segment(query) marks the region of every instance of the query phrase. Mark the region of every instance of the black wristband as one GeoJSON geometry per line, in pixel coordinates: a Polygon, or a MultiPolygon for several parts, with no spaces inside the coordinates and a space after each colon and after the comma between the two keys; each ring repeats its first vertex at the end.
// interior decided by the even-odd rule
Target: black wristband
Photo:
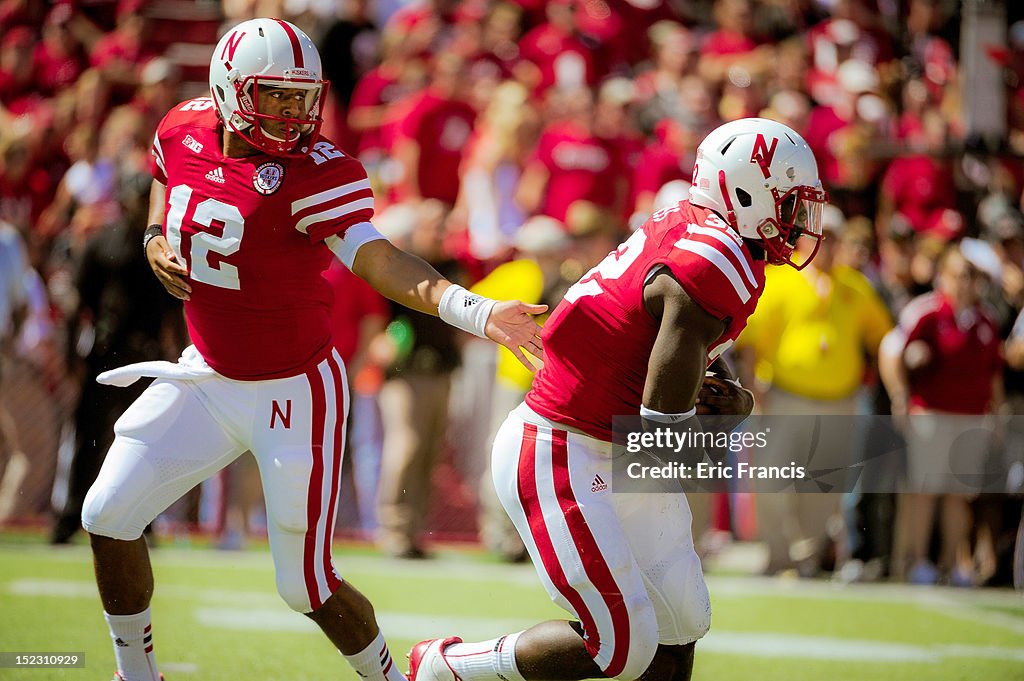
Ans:
{"type": "Polygon", "coordinates": [[[145,253],[150,241],[157,236],[162,236],[163,233],[161,224],[150,224],[145,231],[143,241],[143,248],[145,253]]]}

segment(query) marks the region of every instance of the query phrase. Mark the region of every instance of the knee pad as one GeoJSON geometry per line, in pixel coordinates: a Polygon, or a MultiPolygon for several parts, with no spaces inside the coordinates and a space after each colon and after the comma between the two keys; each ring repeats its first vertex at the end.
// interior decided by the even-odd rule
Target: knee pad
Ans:
{"type": "Polygon", "coordinates": [[[310,614],[313,610],[310,603],[307,589],[302,574],[285,574],[285,570],[277,569],[275,579],[278,592],[284,601],[292,610],[304,614],[310,614]]]}
{"type": "Polygon", "coordinates": [[[142,455],[142,444],[118,436],[108,451],[104,465],[96,480],[90,488],[83,503],[82,524],[89,533],[112,538],[129,541],[140,537],[146,525],[153,520],[151,504],[147,504],[153,484],[157,477],[156,473],[142,455]],[[112,464],[123,459],[134,461],[136,465],[129,467],[119,467],[112,464]]]}
{"type": "Polygon", "coordinates": [[[680,554],[669,569],[662,575],[662,580],[657,592],[664,602],[660,608],[662,639],[671,644],[685,644],[698,640],[710,630],[711,616],[710,599],[703,576],[699,557],[691,550],[680,554]]]}

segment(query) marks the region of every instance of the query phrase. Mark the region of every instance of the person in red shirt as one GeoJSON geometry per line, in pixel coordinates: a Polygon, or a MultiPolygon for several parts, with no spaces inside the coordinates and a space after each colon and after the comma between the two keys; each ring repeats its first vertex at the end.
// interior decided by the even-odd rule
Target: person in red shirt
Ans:
{"type": "Polygon", "coordinates": [[[538,71],[534,90],[535,94],[541,95],[552,87],[571,89],[595,85],[597,77],[592,51],[579,39],[576,17],[579,0],[554,0],[545,6],[547,22],[537,26],[525,34],[519,42],[522,57],[535,65],[538,71]]]}
{"type": "Polygon", "coordinates": [[[731,68],[739,67],[747,71],[754,81],[759,81],[762,75],[770,71],[773,64],[771,45],[760,45],[755,38],[753,24],[753,7],[750,0],[721,0],[715,3],[713,12],[717,29],[706,36],[701,47],[701,57],[699,65],[699,74],[712,83],[719,83],[725,80],[731,68]]]}
{"type": "Polygon", "coordinates": [[[904,308],[898,329],[883,343],[881,365],[895,414],[905,422],[908,493],[902,496],[897,518],[896,572],[916,583],[935,583],[943,572],[953,584],[971,585],[973,568],[969,550],[971,485],[983,471],[990,444],[976,427],[983,424],[977,417],[994,412],[1000,395],[1003,364],[999,328],[979,300],[981,272],[966,258],[959,245],[946,249],[939,262],[935,291],[915,298],[904,308]],[[942,498],[942,546],[938,568],[928,559],[936,502],[942,498]]]}
{"type": "Polygon", "coordinates": [[[496,436],[492,458],[493,479],[500,500],[517,529],[551,598],[578,621],[553,620],[488,642],[466,643],[455,637],[422,641],[410,652],[410,681],[508,681],[603,678],[688,681],[692,672],[694,645],[710,627],[710,602],[691,534],[691,514],[683,493],[613,494],[608,487],[613,469],[613,416],[637,414],[649,425],[685,422],[701,410],[747,415],[753,407],[752,397],[737,384],[705,376],[709,366],[743,329],[763,290],[765,265],[790,263],[799,234],[819,239],[824,201],[812,152],[795,131],[766,119],[745,119],[719,127],[700,144],[689,199],[659,212],[569,289],[543,328],[547,358],[523,404],[511,412],[496,436]]]}
{"type": "Polygon", "coordinates": [[[36,85],[39,90],[48,96],[56,94],[74,84],[83,70],[85,61],[81,45],[70,29],[73,11],[68,4],[59,4],[54,7],[47,16],[43,29],[43,40],[37,45],[34,55],[34,69],[36,85]]]}
{"type": "Polygon", "coordinates": [[[153,177],[144,250],[157,279],[172,296],[183,300],[191,342],[178,363],[145,362],[104,372],[97,381],[125,386],[144,376],[158,377],[118,420],[113,444],[83,506],[82,521],[91,538],[97,581],[117,660],[118,681],[159,681],[148,609],[154,582],[142,529],[175,500],[250,449],[260,467],[268,518],[267,527],[279,593],[289,606],[315,621],[361,677],[377,681],[404,681],[388,652],[369,601],[339,575],[331,556],[348,400],[344,363],[331,341],[331,289],[321,274],[337,258],[379,293],[477,335],[497,338],[528,365],[522,348],[543,357],[533,314],[547,309],[513,301],[493,302],[453,285],[423,261],[396,248],[372,227],[373,197],[363,166],[319,135],[324,89],[319,53],[307,35],[285,20],[253,19],[230,29],[215,48],[210,67],[211,94],[176,105],[160,123],[152,145],[153,177]]]}
{"type": "Polygon", "coordinates": [[[414,98],[411,107],[400,126],[394,152],[402,165],[403,175],[398,192],[400,200],[436,199],[453,206],[457,198],[460,181],[459,171],[466,145],[470,139],[476,113],[467,102],[466,79],[462,71],[464,61],[453,53],[443,53],[434,59],[432,82],[424,92],[414,98]]]}
{"type": "Polygon", "coordinates": [[[538,212],[564,222],[569,207],[575,200],[587,200],[621,214],[626,197],[627,187],[620,156],[612,143],[597,136],[594,129],[594,105],[591,91],[582,89],[551,94],[554,99],[552,108],[563,111],[564,119],[553,122],[543,131],[534,152],[525,169],[517,190],[517,201],[528,214],[538,212]]]}
{"type": "Polygon", "coordinates": [[[907,219],[916,232],[925,232],[937,226],[941,222],[943,212],[957,208],[952,164],[942,156],[946,146],[948,125],[939,110],[926,110],[922,116],[922,129],[909,135],[910,154],[896,158],[890,164],[883,178],[878,218],[878,225],[884,234],[894,213],[900,213],[907,219]]]}

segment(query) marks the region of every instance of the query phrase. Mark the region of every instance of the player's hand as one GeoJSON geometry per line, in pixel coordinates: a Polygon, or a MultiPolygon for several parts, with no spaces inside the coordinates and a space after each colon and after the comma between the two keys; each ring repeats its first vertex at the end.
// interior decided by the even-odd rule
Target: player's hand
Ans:
{"type": "Polygon", "coordinates": [[[745,417],[750,415],[753,409],[754,401],[753,393],[736,382],[722,379],[714,376],[706,376],[699,392],[696,404],[696,411],[698,415],[736,415],[745,417]]]}
{"type": "Polygon", "coordinates": [[[180,264],[164,236],[156,236],[149,241],[146,248],[146,257],[151,268],[159,281],[171,296],[182,300],[190,300],[191,288],[187,281],[188,271],[180,264]]]}
{"type": "Polygon", "coordinates": [[[524,366],[532,372],[537,369],[524,353],[523,348],[536,358],[543,360],[544,354],[540,336],[541,328],[532,317],[547,311],[547,305],[537,304],[527,304],[520,301],[498,301],[493,307],[486,323],[485,330],[487,337],[509,349],[524,366]]]}

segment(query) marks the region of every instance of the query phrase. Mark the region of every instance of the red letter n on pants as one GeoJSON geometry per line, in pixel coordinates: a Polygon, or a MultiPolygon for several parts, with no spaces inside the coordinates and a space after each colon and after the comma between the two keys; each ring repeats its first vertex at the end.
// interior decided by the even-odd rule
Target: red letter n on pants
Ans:
{"type": "Polygon", "coordinates": [[[286,400],[284,411],[277,400],[274,400],[272,404],[272,413],[270,421],[270,429],[274,429],[279,416],[281,422],[285,429],[290,429],[290,425],[292,404],[292,399],[286,400]]]}

